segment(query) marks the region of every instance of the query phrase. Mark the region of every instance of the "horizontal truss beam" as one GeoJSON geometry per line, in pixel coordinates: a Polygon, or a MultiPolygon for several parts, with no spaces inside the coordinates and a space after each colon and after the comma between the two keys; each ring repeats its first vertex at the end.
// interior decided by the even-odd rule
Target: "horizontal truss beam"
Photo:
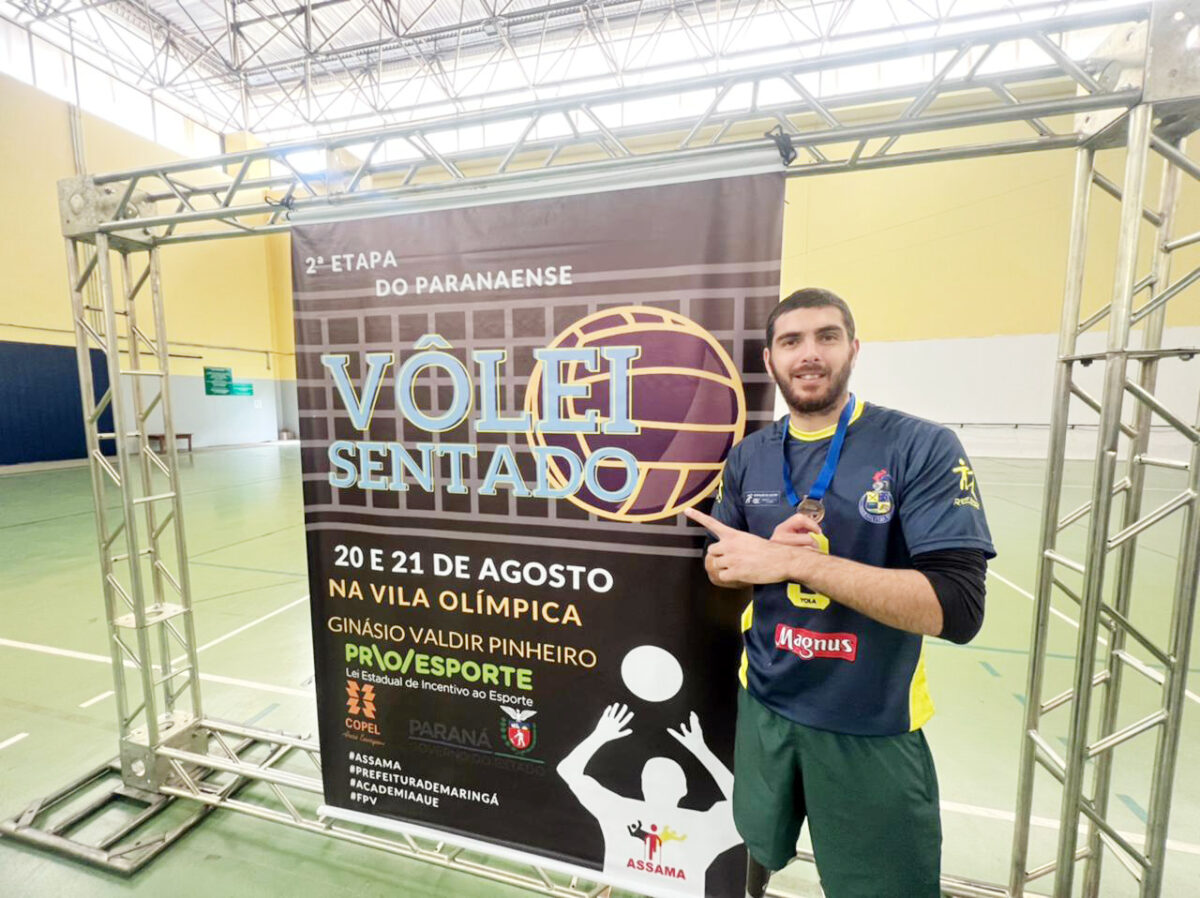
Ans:
{"type": "Polygon", "coordinates": [[[318,140],[287,143],[242,152],[96,176],[91,183],[120,198],[114,207],[69,236],[86,239],[105,232],[138,244],[162,244],[287,230],[290,212],[402,200],[445,189],[449,180],[473,187],[540,181],[548,177],[590,175],[624,167],[657,166],[687,160],[748,158],[776,147],[794,176],[987,155],[1037,151],[1078,145],[1089,136],[1073,130],[1053,131],[1046,119],[1112,109],[1118,116],[1141,100],[1140,89],[1107,89],[1087,69],[1062,54],[1048,54],[1033,67],[983,77],[978,64],[999,42],[1022,39],[1044,45],[1050,34],[1128,20],[1128,9],[951,35],[662,84],[643,85],[509,107],[439,117],[318,140]],[[811,76],[887,61],[918,61],[942,58],[932,79],[906,86],[817,97],[801,82],[811,76]],[[623,123],[628,104],[682,97],[708,98],[695,116],[636,126],[623,123]],[[512,141],[472,151],[455,151],[449,145],[460,133],[500,125],[519,135],[512,141]],[[967,145],[955,131],[999,126],[995,137],[967,145]],[[925,135],[920,149],[909,149],[896,141],[915,134],[925,135]],[[1010,125],[1026,121],[1033,133],[1027,138],[1014,137],[1010,125]],[[313,154],[325,157],[328,167],[311,172],[313,154]],[[137,205],[137,229],[129,226],[137,205]],[[772,103],[759,102],[771,91],[772,103]]]}

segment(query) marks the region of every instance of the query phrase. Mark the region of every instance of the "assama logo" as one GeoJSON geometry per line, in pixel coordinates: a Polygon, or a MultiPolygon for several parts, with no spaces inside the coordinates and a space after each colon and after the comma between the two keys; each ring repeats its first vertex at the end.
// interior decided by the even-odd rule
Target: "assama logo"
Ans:
{"type": "Polygon", "coordinates": [[[643,856],[639,858],[629,858],[626,865],[628,868],[677,879],[686,879],[685,871],[680,867],[675,867],[664,861],[664,847],[671,842],[684,842],[688,835],[675,832],[668,826],[659,827],[657,823],[651,823],[648,827],[639,819],[626,827],[630,836],[643,842],[643,856]]]}

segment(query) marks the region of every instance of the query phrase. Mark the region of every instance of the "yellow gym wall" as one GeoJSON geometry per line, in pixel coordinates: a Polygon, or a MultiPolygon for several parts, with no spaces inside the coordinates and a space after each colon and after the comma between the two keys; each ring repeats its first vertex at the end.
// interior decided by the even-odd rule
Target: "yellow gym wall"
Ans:
{"type": "MultiPolygon", "coordinates": [[[[787,182],[782,275],[784,294],[803,285],[824,285],[842,294],[855,308],[863,339],[877,341],[960,338],[1057,332],[1063,290],[1074,164],[1073,150],[1053,151],[795,178],[787,182]]],[[[67,104],[23,84],[0,75],[0,106],[5,112],[5,139],[0,142],[0,181],[8,212],[0,223],[0,265],[7,275],[0,296],[0,339],[65,344],[72,343],[64,261],[55,196],[55,181],[73,174],[67,104]]],[[[241,347],[255,352],[173,346],[175,353],[204,356],[201,360],[176,359],[172,371],[198,376],[203,365],[232,366],[237,378],[295,378],[291,301],[291,260],[287,235],[173,245],[162,252],[171,342],[241,347]]],[[[106,172],[180,158],[174,153],[85,113],[84,140],[88,171],[106,172]]],[[[1096,308],[1109,301],[1119,204],[1095,190],[1085,308],[1096,308]]],[[[1200,185],[1186,177],[1176,235],[1200,231],[1200,185]]],[[[1029,126],[1020,123],[960,134],[963,144],[997,136],[998,128],[1011,138],[1032,136],[1029,126]]],[[[1100,169],[1119,184],[1122,176],[1122,153],[1101,153],[1100,169]]],[[[1200,308],[1173,308],[1168,324],[1200,325],[1200,308]]],[[[1175,278],[1194,266],[1199,245],[1180,253],[1175,278]]],[[[892,152],[919,148],[929,137],[903,137],[892,152]]],[[[1142,274],[1147,272],[1150,228],[1144,225],[1142,274]]],[[[1149,181],[1157,185],[1161,167],[1153,156],[1149,181]]]]}
{"type": "MultiPolygon", "coordinates": [[[[4,110],[3,137],[0,141],[0,195],[5,196],[5,213],[0,219],[0,269],[5,273],[0,298],[0,340],[64,345],[74,343],[62,237],[57,208],[56,181],[74,174],[67,104],[23,83],[0,75],[0,109],[4,110]]],[[[163,277],[173,374],[199,376],[204,365],[232,367],[236,379],[295,378],[290,313],[280,321],[268,298],[278,293],[280,283],[290,292],[290,273],[286,282],[275,276],[267,238],[239,238],[167,247],[162,252],[163,277]],[[244,351],[209,347],[236,347],[244,351]]],[[[101,119],[83,113],[84,154],[89,173],[100,173],[177,160],[179,155],[101,119]]]]}
{"type": "MultiPolygon", "coordinates": [[[[782,281],[783,295],[806,285],[833,289],[851,304],[863,340],[898,341],[1057,333],[1063,297],[1076,153],[1067,149],[791,179],[786,191],[782,281]]],[[[1117,239],[1119,203],[1094,188],[1092,192],[1084,307],[1089,312],[1110,302],[1117,239]]],[[[1185,175],[1174,236],[1200,231],[1200,184],[1185,175]]],[[[1098,155],[1097,169],[1117,184],[1123,183],[1124,152],[1106,150],[1098,155]]],[[[1200,302],[1168,309],[1168,326],[1200,326],[1200,302]]],[[[1177,252],[1171,279],[1177,279],[1197,265],[1200,245],[1177,252]]],[[[1142,222],[1138,278],[1149,273],[1152,227],[1142,222]]],[[[1158,154],[1151,154],[1148,195],[1157,198],[1162,168],[1158,154]]],[[[1004,126],[1006,140],[1034,136],[1026,124],[1004,126]]],[[[917,149],[929,139],[912,136],[892,152],[917,149]]],[[[982,131],[960,135],[963,143],[979,142],[982,131]]],[[[1145,292],[1134,300],[1138,306],[1149,297],[1145,292]]],[[[1051,122],[1060,131],[1070,122],[1051,122]]]]}

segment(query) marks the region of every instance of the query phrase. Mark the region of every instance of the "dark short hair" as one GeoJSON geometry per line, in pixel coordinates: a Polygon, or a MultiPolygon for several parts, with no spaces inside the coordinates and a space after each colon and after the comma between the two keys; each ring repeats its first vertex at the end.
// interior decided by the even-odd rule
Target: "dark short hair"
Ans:
{"type": "Polygon", "coordinates": [[[775,322],[782,315],[801,308],[835,307],[841,312],[849,340],[855,340],[856,327],[852,313],[847,303],[838,295],[827,289],[816,287],[801,288],[792,293],[773,308],[766,322],[766,343],[769,348],[773,342],[775,322]]]}

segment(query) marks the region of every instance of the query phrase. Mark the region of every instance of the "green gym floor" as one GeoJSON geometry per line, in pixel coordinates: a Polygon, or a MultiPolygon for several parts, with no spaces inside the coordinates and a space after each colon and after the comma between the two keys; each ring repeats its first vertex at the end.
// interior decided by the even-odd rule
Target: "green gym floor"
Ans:
{"type": "MultiPolygon", "coordinates": [[[[0,478],[0,814],[6,818],[116,753],[115,726],[88,470],[77,466],[31,471],[7,469],[0,478]]],[[[188,536],[206,715],[291,732],[315,731],[298,448],[294,444],[198,451],[182,462],[188,536]]],[[[997,883],[1007,881],[1044,463],[1034,460],[976,458],[976,468],[999,555],[990,570],[986,626],[966,648],[930,639],[926,662],[938,714],[927,728],[940,775],[945,841],[943,870],[948,874],[997,883]]],[[[133,879],[108,875],[0,839],[0,896],[217,895],[357,896],[520,896],[522,890],[219,810],[133,879]]],[[[1189,693],[1172,809],[1164,895],[1189,898],[1200,893],[1200,697],[1189,693]]],[[[1172,519],[1140,538],[1134,621],[1164,642],[1179,538],[1178,522],[1172,519]]],[[[1154,735],[1117,749],[1110,816],[1125,834],[1143,832],[1154,735]]],[[[1076,610],[1064,599],[1052,620],[1047,697],[1068,687],[1076,636],[1076,610]]],[[[1034,861],[1051,859],[1057,836],[1058,787],[1043,773],[1035,796],[1034,861]]],[[[1131,673],[1122,707],[1122,725],[1155,708],[1159,688],[1131,673]]],[[[1080,462],[1067,465],[1064,511],[1085,501],[1090,465],[1080,462]]],[[[812,867],[797,862],[777,879],[795,895],[820,895],[812,867]]],[[[1103,896],[1136,895],[1132,879],[1109,854],[1105,860],[1103,896]]],[[[1151,471],[1146,507],[1157,506],[1183,484],[1180,473],[1151,471]]],[[[1066,555],[1081,559],[1085,522],[1068,529],[1061,544],[1066,555]]],[[[1065,746],[1068,709],[1060,709],[1045,722],[1050,739],[1065,746]]],[[[1192,651],[1193,674],[1200,663],[1200,652],[1192,651]]]]}

